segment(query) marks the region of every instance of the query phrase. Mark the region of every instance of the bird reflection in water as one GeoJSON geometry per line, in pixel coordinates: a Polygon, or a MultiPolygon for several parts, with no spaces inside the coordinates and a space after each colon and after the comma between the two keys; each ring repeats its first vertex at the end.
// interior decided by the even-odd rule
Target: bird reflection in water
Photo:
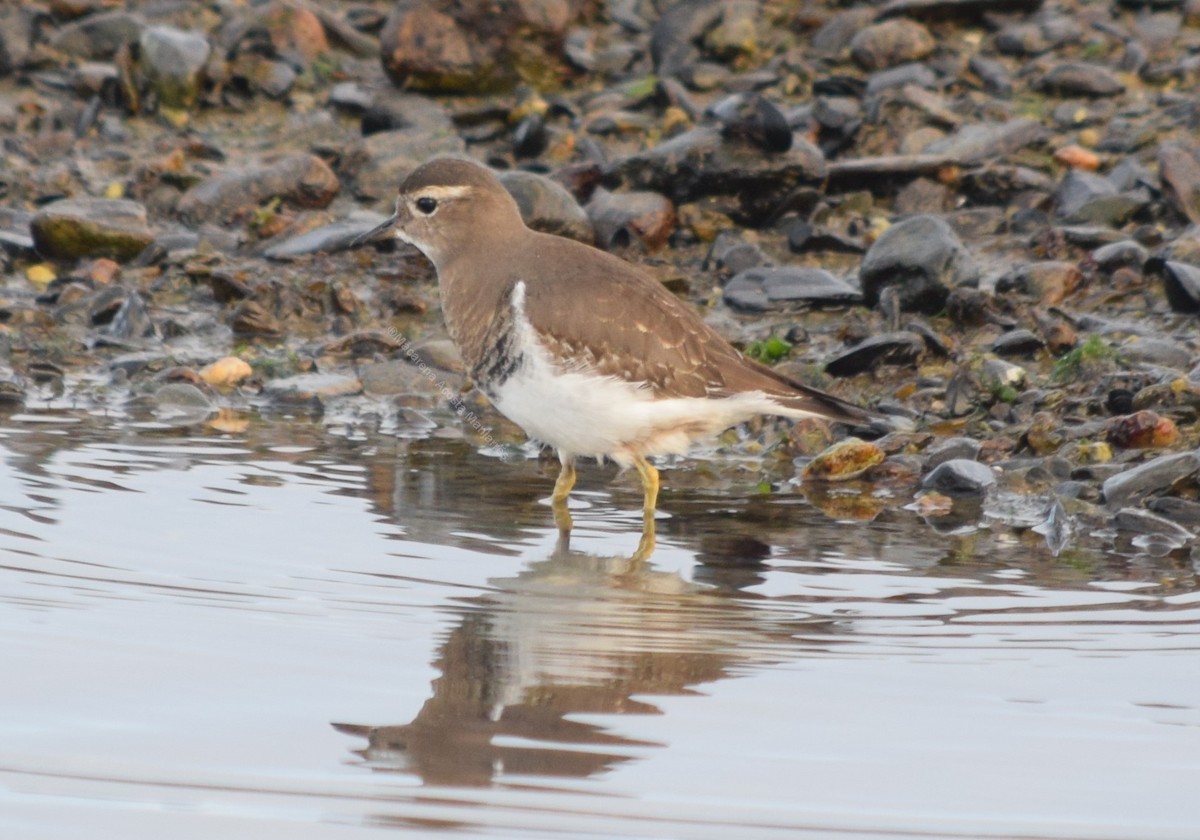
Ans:
{"type": "Polygon", "coordinates": [[[515,577],[490,580],[493,590],[464,603],[434,665],[442,674],[432,682],[432,693],[411,723],[394,725],[333,724],[340,731],[367,738],[367,746],[356,752],[371,769],[412,774],[431,785],[483,786],[511,777],[587,778],[635,758],[639,749],[662,745],[622,736],[603,726],[574,719],[581,715],[659,714],[645,696],[693,694],[697,685],[719,681],[735,667],[777,661],[780,650],[769,642],[816,630],[811,618],[770,619],[747,602],[722,596],[715,588],[688,583],[676,573],[655,570],[641,551],[628,558],[601,557],[573,551],[563,538],[549,558],[533,563],[515,577]]]}

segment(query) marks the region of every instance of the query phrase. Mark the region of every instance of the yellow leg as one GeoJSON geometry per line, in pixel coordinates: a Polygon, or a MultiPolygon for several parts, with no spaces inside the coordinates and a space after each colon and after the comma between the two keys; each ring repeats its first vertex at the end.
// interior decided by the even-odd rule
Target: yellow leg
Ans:
{"type": "Polygon", "coordinates": [[[643,529],[638,548],[633,557],[636,562],[646,559],[653,551],[656,543],[655,524],[655,514],[657,499],[660,483],[658,471],[643,456],[635,455],[633,463],[638,472],[642,482],[644,493],[643,516],[643,529]]]}
{"type": "Polygon", "coordinates": [[[567,507],[567,500],[576,480],[574,458],[560,453],[561,468],[551,498],[555,522],[561,533],[566,534],[573,528],[573,522],[567,507]]]}
{"type": "Polygon", "coordinates": [[[648,519],[652,520],[656,509],[657,497],[660,484],[658,471],[642,455],[635,455],[633,463],[638,472],[642,482],[644,493],[643,513],[648,519]]]}

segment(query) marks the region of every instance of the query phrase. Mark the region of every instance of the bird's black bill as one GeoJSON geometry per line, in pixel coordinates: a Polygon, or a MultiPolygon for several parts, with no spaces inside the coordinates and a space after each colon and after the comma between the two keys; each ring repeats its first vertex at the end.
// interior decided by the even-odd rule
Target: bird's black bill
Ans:
{"type": "Polygon", "coordinates": [[[393,229],[398,221],[398,215],[393,215],[383,222],[370,230],[354,237],[349,243],[349,247],[355,248],[379,238],[385,233],[393,229]]]}

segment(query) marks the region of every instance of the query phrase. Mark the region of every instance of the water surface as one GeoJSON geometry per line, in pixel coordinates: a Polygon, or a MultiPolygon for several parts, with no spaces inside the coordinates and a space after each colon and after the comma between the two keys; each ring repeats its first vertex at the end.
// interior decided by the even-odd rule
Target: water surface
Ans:
{"type": "Polygon", "coordinates": [[[638,544],[638,489],[610,467],[582,467],[571,544],[560,544],[546,502],[556,465],[450,438],[411,439],[289,419],[186,428],[64,410],[9,414],[0,427],[0,838],[460,836],[529,837],[896,837],[1195,838],[1200,810],[1200,598],[1192,549],[1146,550],[1097,535],[1055,559],[1037,535],[980,521],[938,530],[890,499],[872,522],[833,518],[794,488],[763,497],[754,481],[710,482],[700,461],[666,470],[658,548],[646,563],[629,559],[638,544]]]}

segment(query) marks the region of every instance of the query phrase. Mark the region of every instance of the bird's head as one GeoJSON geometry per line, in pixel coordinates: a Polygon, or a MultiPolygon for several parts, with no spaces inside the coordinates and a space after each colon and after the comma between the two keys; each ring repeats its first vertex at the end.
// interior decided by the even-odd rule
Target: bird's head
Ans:
{"type": "Polygon", "coordinates": [[[400,186],[393,216],[372,230],[356,239],[357,244],[392,233],[395,237],[419,249],[440,269],[458,256],[483,243],[510,237],[525,228],[517,204],[508,191],[488,168],[467,159],[446,157],[432,160],[415,169],[400,186]]]}

